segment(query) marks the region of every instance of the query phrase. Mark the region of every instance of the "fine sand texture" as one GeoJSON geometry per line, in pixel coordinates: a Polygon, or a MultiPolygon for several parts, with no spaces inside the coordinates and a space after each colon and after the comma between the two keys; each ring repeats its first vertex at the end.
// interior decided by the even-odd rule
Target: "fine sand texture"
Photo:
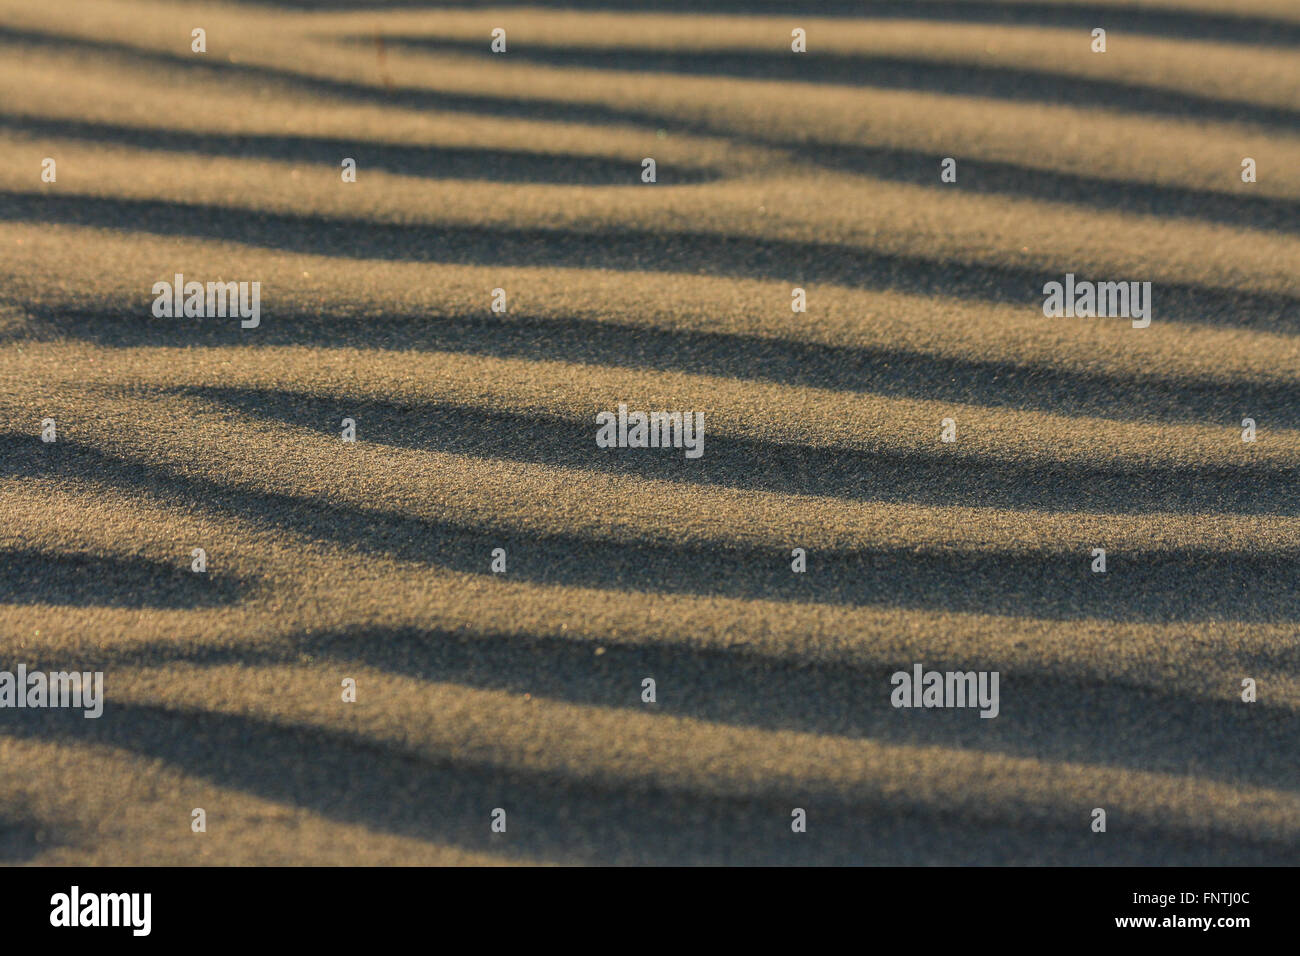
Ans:
{"type": "Polygon", "coordinates": [[[664,0],[472,2],[0,0],[0,670],[103,672],[105,711],[0,707],[0,864],[1255,865],[1300,861],[1300,6],[1293,0],[664,0]],[[619,407],[704,413],[703,456],[675,448],[597,448],[596,415],[619,407]],[[893,707],[891,674],[924,670],[998,672],[999,710],[893,707]],[[1151,282],[1150,327],[1119,317],[1044,316],[1044,284],[1081,280],[1151,282]],[[153,284],[260,282],[260,325],[229,317],[155,317],[153,284]]]}

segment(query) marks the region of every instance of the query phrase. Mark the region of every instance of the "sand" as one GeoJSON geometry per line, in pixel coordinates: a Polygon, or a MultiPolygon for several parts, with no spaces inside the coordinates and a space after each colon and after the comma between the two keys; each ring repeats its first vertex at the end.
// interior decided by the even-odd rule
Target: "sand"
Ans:
{"type": "Polygon", "coordinates": [[[0,862],[12,864],[1291,864],[1300,856],[1300,9],[1290,0],[831,2],[534,2],[526,4],[0,0],[0,669],[103,671],[105,712],[0,708],[0,862]],[[1153,283],[1153,320],[1044,316],[1042,285],[1066,276],[1153,283]],[[704,449],[597,449],[595,415],[618,408],[704,412],[704,449]],[[893,707],[891,674],[924,668],[1000,674],[1000,712],[893,707]],[[154,282],[259,281],[261,319],[154,317],[154,282]],[[1092,27],[1108,28],[1107,52],[1090,51],[1092,27]],[[807,54],[790,52],[793,28],[807,30],[807,54]],[[940,182],[943,158],[957,159],[957,182],[940,182]],[[506,29],[506,53],[489,52],[493,28],[506,29]]]}

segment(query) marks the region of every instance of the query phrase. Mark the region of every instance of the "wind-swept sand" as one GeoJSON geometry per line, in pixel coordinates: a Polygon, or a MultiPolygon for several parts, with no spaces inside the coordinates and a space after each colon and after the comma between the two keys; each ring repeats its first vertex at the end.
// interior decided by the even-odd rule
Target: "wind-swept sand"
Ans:
{"type": "Polygon", "coordinates": [[[0,862],[51,864],[488,863],[1287,864],[1300,852],[1300,12],[1292,0],[842,2],[675,2],[534,0],[529,6],[289,0],[222,4],[0,0],[0,669],[105,671],[105,715],[0,708],[0,862]],[[1000,672],[1000,715],[892,708],[890,674],[913,666],[1000,672]],[[618,407],[704,411],[705,455],[596,448],[595,414],[618,407]],[[1154,283],[1154,321],[1043,317],[1042,285],[1065,275],[1154,283]],[[174,276],[262,283],[262,320],[153,318],[152,285],[174,276]],[[1107,53],[1089,52],[1092,27],[1109,29],[1107,53]],[[507,29],[508,53],[488,52],[493,27],[507,29]],[[790,53],[792,28],[807,29],[809,53],[790,53]],[[1242,157],[1258,161],[1259,182],[1240,182],[1242,157]],[[791,549],[807,549],[808,573],[791,573],[791,549]],[[656,158],[658,183],[640,182],[642,158],[656,158]],[[791,312],[791,288],[807,290],[808,313],[791,312]],[[192,28],[207,30],[207,54],[190,52],[192,28]],[[955,185],[938,181],[947,156],[959,161],[955,185]],[[807,833],[791,833],[791,809],[807,810],[807,833]],[[507,550],[507,573],[490,573],[493,548],[507,550]],[[357,159],[357,183],[341,182],[342,158],[357,159]],[[357,444],[339,440],[342,419],[356,420],[357,444]],[[494,808],[507,810],[507,833],[489,831],[494,808]]]}

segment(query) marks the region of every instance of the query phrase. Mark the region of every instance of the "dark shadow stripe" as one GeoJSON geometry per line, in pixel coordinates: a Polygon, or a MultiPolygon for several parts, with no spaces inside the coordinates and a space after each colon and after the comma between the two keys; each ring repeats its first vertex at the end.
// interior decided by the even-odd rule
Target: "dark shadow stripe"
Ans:
{"type": "MultiPolygon", "coordinates": [[[[898,19],[1070,28],[1082,30],[1085,45],[1092,27],[1103,27],[1113,34],[1130,33],[1175,39],[1193,39],[1265,45],[1300,45],[1300,22],[1263,15],[1237,15],[1189,9],[1155,9],[1134,3],[1120,4],[1025,2],[1008,3],[1003,0],[817,0],[816,4],[795,0],[498,0],[490,5],[504,10],[512,7],[607,11],[622,10],[648,13],[831,16],[898,19]]],[[[299,10],[359,10],[464,8],[463,0],[243,0],[253,5],[299,10]]]]}
{"type": "Polygon", "coordinates": [[[510,577],[544,585],[601,588],[663,594],[687,594],[991,614],[1047,620],[1244,621],[1300,621],[1300,554],[1293,550],[1255,551],[1164,550],[1109,553],[1107,574],[1091,574],[1089,553],[925,550],[899,546],[810,554],[808,574],[792,574],[788,549],[665,543],[648,540],[611,541],[565,532],[526,533],[512,527],[468,524],[340,504],[325,498],[262,491],[180,473],[169,467],[122,459],[67,441],[32,450],[35,438],[0,435],[0,475],[67,477],[103,482],[168,501],[181,501],[325,541],[472,574],[489,574],[492,549],[506,549],[510,577]]]}
{"type": "Polygon", "coordinates": [[[976,813],[937,810],[899,795],[889,803],[802,784],[787,788],[760,782],[747,794],[728,794],[662,786],[587,772],[500,766],[447,755],[427,756],[393,747],[341,729],[284,723],[251,716],[118,703],[98,721],[73,720],[61,712],[0,711],[0,733],[16,739],[85,742],[121,749],[222,787],[392,834],[480,852],[514,853],[545,860],[617,864],[788,863],[802,864],[1027,862],[1132,863],[1160,860],[1185,863],[1282,862],[1296,851],[1287,844],[1148,822],[1126,825],[1124,841],[1089,840],[1087,807],[1079,807],[1077,825],[1061,807],[1023,815],[1013,806],[994,806],[976,813]],[[803,806],[817,825],[795,838],[789,827],[791,806],[803,806]],[[490,815],[497,806],[507,811],[507,834],[490,833],[490,815]]]}
{"type": "Polygon", "coordinates": [[[358,314],[329,305],[312,313],[276,307],[265,316],[254,341],[233,320],[154,320],[147,297],[134,306],[106,302],[98,307],[22,304],[22,310],[37,320],[25,334],[15,327],[0,341],[47,340],[68,336],[108,348],[149,347],[297,346],[457,352],[501,358],[538,359],[726,377],[871,394],[1103,418],[1111,420],[1216,423],[1235,431],[1243,417],[1253,417],[1261,427],[1300,427],[1300,382],[1215,381],[1192,377],[1111,373],[1005,361],[937,355],[906,348],[836,345],[751,334],[658,328],[648,325],[526,315],[404,313],[358,314]]]}
{"type": "MultiPolygon", "coordinates": [[[[382,223],[364,219],[270,212],[213,205],[72,195],[0,191],[0,221],[57,223],[225,241],[315,255],[408,262],[611,269],[835,283],[850,286],[1021,305],[1041,315],[1044,283],[1061,280],[1065,271],[977,264],[829,243],[685,231],[665,233],[622,228],[591,229],[382,223]]],[[[1153,321],[1192,321],[1224,326],[1300,331],[1300,300],[1291,294],[1251,293],[1201,283],[1153,282],[1153,321]]],[[[1140,275],[1096,276],[1079,273],[1078,281],[1140,281],[1140,275]]]]}
{"type": "MultiPolygon", "coordinates": [[[[1300,113],[1296,109],[1227,99],[1115,79],[1102,79],[1044,70],[893,56],[815,51],[801,56],[781,47],[781,42],[772,43],[772,50],[667,50],[648,47],[599,48],[555,45],[537,46],[515,45],[507,55],[512,59],[553,67],[633,71],[776,81],[848,85],[1088,108],[1105,108],[1165,116],[1194,121],[1244,122],[1274,125],[1293,130],[1300,125],[1300,113]]],[[[384,35],[388,45],[424,52],[495,58],[487,43],[432,37],[384,35]]],[[[1087,51],[1088,31],[1083,32],[1079,50],[1087,51]]],[[[371,37],[352,37],[352,43],[374,43],[371,37]]]]}
{"type": "Polygon", "coordinates": [[[1300,233],[1300,201],[1255,195],[1254,187],[1240,183],[1237,170],[1227,170],[1224,184],[1240,191],[1236,194],[1152,183],[1127,181],[960,156],[958,148],[951,155],[895,148],[816,143],[788,144],[773,142],[767,145],[788,148],[802,160],[825,168],[928,187],[986,195],[1002,195],[1156,217],[1175,217],[1245,228],[1300,233]],[[941,163],[948,155],[957,160],[957,182],[945,184],[939,181],[941,163]]]}
{"type": "MultiPolygon", "coordinates": [[[[238,409],[242,414],[319,431],[325,441],[338,439],[338,426],[344,416],[355,419],[361,441],[440,452],[605,472],[634,477],[759,490],[765,492],[927,505],[1124,514],[1155,512],[1281,514],[1300,514],[1300,468],[1244,463],[1240,465],[1100,466],[1083,463],[998,461],[969,456],[940,447],[936,421],[934,454],[769,441],[709,434],[706,410],[704,452],[697,460],[686,460],[684,449],[601,449],[595,445],[596,424],[567,418],[437,402],[392,402],[319,398],[309,394],[269,389],[195,387],[172,390],[238,409]]],[[[1231,423],[1225,429],[1225,442],[1241,442],[1231,423]]]]}
{"type": "Polygon", "coordinates": [[[253,582],[225,572],[212,571],[197,573],[190,569],[190,550],[204,543],[197,540],[191,544],[178,540],[172,562],[138,556],[51,552],[21,547],[0,549],[0,606],[18,604],[47,604],[78,607],[173,608],[194,608],[236,603],[253,591],[253,582]]]}
{"type": "MultiPolygon", "coordinates": [[[[69,844],[78,835],[74,824],[51,824],[24,809],[16,808],[6,808],[0,811],[0,865],[14,865],[28,863],[42,854],[69,844]]],[[[0,719],[0,727],[4,726],[0,719]]]]}
{"type": "MultiPolygon", "coordinates": [[[[299,634],[270,646],[258,643],[205,647],[159,642],[78,659],[78,667],[111,672],[120,667],[167,668],[178,663],[203,666],[279,666],[330,660],[343,673],[358,665],[426,682],[531,695],[539,699],[693,719],[734,726],[872,740],[891,745],[938,746],[1054,762],[1081,763],[1300,792],[1300,771],[1291,742],[1300,738],[1300,711],[1267,703],[1269,681],[1257,669],[1224,672],[1223,687],[1234,699],[1211,699],[1167,689],[1073,675],[1068,661],[1054,671],[1005,667],[973,650],[969,656],[861,664],[796,654],[773,656],[742,648],[696,648],[683,643],[612,643],[560,634],[517,634],[416,627],[351,627],[299,634]],[[928,671],[999,671],[999,715],[980,718],[979,708],[893,708],[894,672],[911,673],[918,662],[928,671]],[[1252,675],[1263,682],[1264,697],[1251,705],[1238,700],[1241,677],[1252,675]],[[656,702],[648,705],[640,698],[645,677],[656,681],[656,702]]],[[[52,657],[49,661],[27,660],[29,670],[55,670],[65,663],[52,657]]]]}
{"type": "MultiPolygon", "coordinates": [[[[369,169],[434,179],[460,179],[576,185],[641,185],[640,160],[620,161],[599,156],[482,148],[399,144],[314,136],[201,133],[184,130],[125,126],[106,123],[0,114],[0,130],[32,135],[82,139],[143,149],[236,158],[300,162],[329,167],[338,182],[344,156],[356,160],[359,182],[369,169]]],[[[658,184],[693,183],[717,178],[716,173],[665,164],[657,166],[658,184]]]]}

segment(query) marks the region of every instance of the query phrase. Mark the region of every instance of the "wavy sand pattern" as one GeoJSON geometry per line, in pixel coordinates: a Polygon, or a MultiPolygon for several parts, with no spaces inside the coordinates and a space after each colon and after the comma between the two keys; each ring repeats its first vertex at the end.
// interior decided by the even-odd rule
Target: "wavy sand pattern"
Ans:
{"type": "Polygon", "coordinates": [[[826,0],[807,15],[782,0],[546,0],[482,7],[464,2],[0,0],[0,668],[103,670],[108,701],[99,721],[56,710],[0,710],[0,863],[1288,864],[1300,847],[1300,10],[1292,0],[826,0]],[[705,411],[705,456],[596,449],[594,413],[618,406],[705,411]],[[913,665],[1001,673],[1001,715],[891,707],[889,674],[913,665]],[[1043,317],[1041,286],[1066,274],[1153,283],[1154,321],[1043,317]],[[152,317],[152,283],[173,277],[261,282],[263,323],[152,317]],[[958,158],[958,183],[938,181],[944,156],[958,158]],[[808,574],[790,572],[791,548],[808,549],[808,574]],[[789,52],[793,27],[808,30],[808,54],[789,52]],[[1109,30],[1106,54],[1088,50],[1094,26],[1109,30]],[[1090,573],[1092,548],[1107,548],[1108,573],[1090,573]],[[808,810],[808,833],[791,833],[791,808],[808,810]],[[188,571],[193,547],[207,550],[207,574],[188,571]],[[495,26],[509,35],[506,55],[488,52],[495,26]],[[807,289],[808,313],[790,311],[792,287],[807,289]],[[1108,832],[1090,832],[1092,808],[1107,808],[1108,832]],[[192,28],[207,30],[208,53],[190,52],[192,28]],[[356,419],[358,443],[339,441],[342,418],[356,419]],[[957,421],[957,443],[938,441],[942,418],[957,421]],[[358,703],[340,701],[342,678],[358,681],[358,703]],[[508,810],[507,833],[489,831],[494,807],[508,810]],[[357,183],[340,181],[343,156],[358,161],[357,183]],[[207,810],[208,833],[190,833],[194,807],[207,810]],[[1258,183],[1240,182],[1245,156],[1258,161],[1258,183]],[[657,159],[658,182],[640,183],[645,156],[657,159]],[[40,181],[42,158],[57,158],[57,182],[40,181]],[[641,702],[642,678],[657,680],[658,703],[641,702]],[[488,309],[496,287],[509,293],[506,315],[488,309]],[[495,547],[507,549],[507,574],[488,568],[495,547]],[[1241,442],[1242,418],[1257,420],[1258,441],[1241,442]]]}

